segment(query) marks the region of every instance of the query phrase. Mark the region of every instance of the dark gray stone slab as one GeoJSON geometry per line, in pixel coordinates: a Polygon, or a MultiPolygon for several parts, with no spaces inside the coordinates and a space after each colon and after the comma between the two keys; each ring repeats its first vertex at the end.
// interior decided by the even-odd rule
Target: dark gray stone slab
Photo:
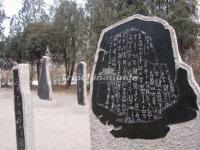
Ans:
{"type": "MultiPolygon", "coordinates": [[[[98,120],[99,119],[102,124],[110,124],[116,127],[120,127],[117,131],[113,130],[110,132],[116,137],[120,137],[152,139],[157,138],[164,137],[169,130],[167,124],[187,121],[196,117],[196,111],[193,109],[198,109],[197,102],[199,103],[200,94],[199,93],[199,88],[194,79],[191,67],[182,62],[178,49],[175,31],[173,29],[167,22],[159,18],[153,17],[146,17],[139,15],[135,15],[124,20],[114,25],[103,30],[99,42],[94,65],[91,81],[91,103],[92,109],[91,116],[94,120],[94,114],[98,120]],[[183,68],[186,72],[184,76],[179,75],[181,70],[177,71],[179,68],[183,68]],[[188,97],[187,101],[188,105],[185,105],[184,93],[186,92],[188,97]],[[183,79],[183,83],[179,82],[183,79]],[[189,88],[191,92],[187,92],[189,88]]],[[[94,134],[95,134],[95,131],[90,131],[94,134]]]]}
{"type": "Polygon", "coordinates": [[[14,104],[15,110],[16,130],[16,134],[17,146],[17,150],[33,150],[35,149],[34,140],[33,118],[32,102],[30,98],[30,93],[29,74],[29,68],[28,64],[20,64],[20,65],[14,68],[13,70],[13,74],[14,94],[14,104]]]}
{"type": "Polygon", "coordinates": [[[84,62],[80,62],[77,66],[77,92],[78,104],[80,105],[84,105],[86,104],[85,100],[86,102],[87,92],[87,78],[86,63],[84,62]]]}
{"type": "Polygon", "coordinates": [[[40,77],[39,81],[38,90],[38,95],[41,99],[48,100],[52,100],[52,90],[50,76],[49,68],[50,58],[46,56],[43,56],[43,57],[41,61],[40,77]]]}

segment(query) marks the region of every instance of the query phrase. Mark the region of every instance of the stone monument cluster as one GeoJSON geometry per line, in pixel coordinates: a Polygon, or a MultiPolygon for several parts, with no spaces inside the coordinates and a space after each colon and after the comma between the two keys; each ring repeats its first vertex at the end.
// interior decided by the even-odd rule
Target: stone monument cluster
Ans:
{"type": "MultiPolygon", "coordinates": [[[[15,116],[16,128],[17,150],[35,150],[34,136],[33,117],[34,117],[33,112],[33,103],[31,99],[30,92],[30,84],[29,77],[30,79],[29,68],[29,64],[17,64],[13,69],[13,76],[14,96],[15,116]]],[[[50,72],[49,68],[50,64],[50,57],[46,56],[43,56],[41,60],[41,65],[38,88],[38,95],[40,99],[52,101],[52,86],[50,76],[50,72]]],[[[77,94],[78,104],[83,106],[86,105],[87,90],[86,63],[82,62],[80,62],[77,66],[77,94]]],[[[46,55],[48,55],[47,52],[46,55]]]]}
{"type": "MultiPolygon", "coordinates": [[[[16,125],[16,129],[17,149],[20,150],[35,150],[34,135],[34,129],[33,124],[34,126],[33,119],[34,115],[33,114],[33,103],[31,99],[30,92],[30,79],[29,68],[29,64],[18,64],[20,65],[16,65],[13,69],[13,76],[14,96],[15,115],[16,125]]],[[[42,99],[47,100],[51,100],[52,98],[52,91],[50,77],[49,72],[49,68],[50,58],[44,55],[41,61],[41,66],[39,83],[38,90],[38,96],[42,99]]]]}
{"type": "MultiPolygon", "coordinates": [[[[111,134],[115,137],[120,137],[152,139],[163,137],[169,132],[168,124],[187,121],[196,118],[196,111],[200,105],[200,91],[199,87],[194,79],[192,68],[183,62],[179,54],[177,41],[175,31],[166,21],[156,17],[147,17],[139,15],[134,15],[111,26],[103,30],[99,40],[92,74],[90,82],[90,112],[92,149],[99,149],[104,144],[102,139],[106,140],[107,134],[111,134]],[[106,125],[113,125],[113,129],[109,132],[106,125]],[[108,132],[102,133],[103,130],[108,132]],[[119,129],[115,130],[118,126],[119,129]]],[[[18,150],[30,149],[34,149],[33,137],[32,116],[31,100],[29,96],[30,92],[29,83],[29,69],[28,64],[20,64],[13,69],[14,78],[15,109],[17,144],[18,150]]],[[[41,99],[52,100],[52,90],[49,72],[50,57],[44,56],[41,61],[41,67],[38,91],[38,95],[41,99]]],[[[87,76],[86,63],[80,62],[77,66],[77,97],[79,105],[86,105],[87,101],[87,76]]],[[[121,149],[120,140],[117,149],[121,149]]]]}

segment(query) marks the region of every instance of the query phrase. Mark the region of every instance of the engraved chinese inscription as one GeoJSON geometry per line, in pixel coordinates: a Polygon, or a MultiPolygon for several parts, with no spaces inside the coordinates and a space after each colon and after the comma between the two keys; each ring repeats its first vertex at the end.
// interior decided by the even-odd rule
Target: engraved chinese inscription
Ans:
{"type": "Polygon", "coordinates": [[[103,50],[101,71],[95,75],[107,74],[111,76],[116,80],[114,80],[107,76],[108,81],[97,81],[98,87],[106,86],[107,91],[106,98],[96,97],[98,107],[101,107],[107,111],[114,116],[116,122],[121,123],[128,124],[148,122],[161,119],[162,117],[162,113],[169,107],[177,102],[177,93],[168,68],[167,64],[160,62],[154,47],[151,36],[145,32],[136,28],[132,27],[115,35],[111,36],[108,42],[105,50],[103,50]],[[110,72],[107,70],[113,70],[110,72]]]}

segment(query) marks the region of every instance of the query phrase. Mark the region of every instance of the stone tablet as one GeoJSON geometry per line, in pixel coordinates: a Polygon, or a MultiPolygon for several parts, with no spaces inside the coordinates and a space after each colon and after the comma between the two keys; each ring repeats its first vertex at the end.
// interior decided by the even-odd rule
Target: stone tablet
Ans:
{"type": "Polygon", "coordinates": [[[78,104],[81,105],[85,105],[85,103],[87,96],[87,78],[86,63],[84,62],[80,62],[77,66],[77,92],[78,104]]]}
{"type": "Polygon", "coordinates": [[[16,132],[17,146],[17,150],[35,150],[34,139],[33,117],[33,113],[32,102],[30,98],[30,93],[29,74],[29,68],[28,64],[20,64],[19,66],[14,68],[13,71],[14,94],[15,117],[16,121],[16,132]]]}
{"type": "MultiPolygon", "coordinates": [[[[139,127],[139,130],[148,129],[149,138],[154,138],[149,131],[154,131],[150,129],[155,126],[155,130],[159,130],[159,126],[164,126],[172,122],[180,122],[189,120],[195,118],[196,112],[192,109],[198,109],[197,100],[199,105],[200,98],[199,87],[195,81],[191,67],[182,62],[178,49],[176,35],[174,29],[165,21],[159,18],[153,17],[146,17],[139,15],[135,15],[113,25],[103,30],[98,45],[91,81],[91,102],[92,110],[91,114],[92,122],[91,126],[92,138],[95,136],[95,132],[97,132],[94,121],[95,119],[94,115],[104,124],[111,124],[115,126],[120,126],[121,130],[118,130],[123,137],[132,137],[131,132],[124,131],[127,127],[133,131],[139,127]],[[177,69],[182,68],[185,72],[183,77],[179,74],[177,77],[177,69]],[[172,117],[180,115],[184,116],[180,120],[176,121],[177,118],[172,117]],[[187,114],[182,115],[182,111],[189,110],[187,114]],[[173,109],[173,113],[180,112],[180,114],[176,115],[170,113],[173,109]],[[188,96],[187,100],[183,97],[184,93],[188,96]],[[183,79],[184,84],[180,82],[180,78],[183,79]],[[182,101],[185,101],[183,105],[182,101]]],[[[132,132],[137,136],[135,138],[144,138],[141,133],[132,132]]],[[[162,137],[166,135],[168,128],[165,133],[155,132],[158,136],[162,137]]],[[[144,131],[144,135],[148,135],[144,131]]]]}
{"type": "Polygon", "coordinates": [[[40,77],[39,81],[38,90],[38,95],[41,99],[48,100],[52,100],[52,89],[50,77],[50,73],[49,68],[50,58],[46,56],[43,56],[42,60],[41,61],[40,77]]]}

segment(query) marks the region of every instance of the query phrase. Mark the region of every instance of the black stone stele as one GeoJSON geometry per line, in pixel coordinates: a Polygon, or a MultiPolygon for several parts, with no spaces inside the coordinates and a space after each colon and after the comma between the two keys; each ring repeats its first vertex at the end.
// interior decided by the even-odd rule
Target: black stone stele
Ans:
{"type": "Polygon", "coordinates": [[[50,78],[49,71],[49,64],[50,58],[46,56],[43,56],[42,60],[41,61],[40,77],[39,81],[38,90],[38,96],[42,99],[47,100],[51,100],[52,98],[52,90],[50,78]]]}
{"type": "Polygon", "coordinates": [[[18,68],[14,68],[16,69],[13,69],[13,74],[14,90],[14,99],[15,113],[16,129],[16,134],[17,146],[17,150],[25,150],[25,142],[24,127],[23,112],[23,108],[22,95],[20,90],[19,81],[18,68]]]}
{"type": "Polygon", "coordinates": [[[81,105],[85,105],[86,95],[87,90],[86,83],[87,85],[85,78],[86,80],[86,64],[84,62],[80,62],[77,66],[77,92],[78,104],[81,105]]]}
{"type": "Polygon", "coordinates": [[[92,76],[94,76],[92,83],[92,108],[93,112],[100,120],[103,124],[111,124],[115,126],[122,126],[121,130],[110,132],[117,137],[142,138],[157,138],[165,136],[169,129],[166,125],[173,122],[180,122],[190,120],[196,117],[196,111],[193,109],[198,109],[197,102],[197,96],[188,82],[187,71],[179,70],[178,73],[175,67],[176,65],[170,32],[163,24],[155,21],[146,21],[145,19],[141,19],[137,18],[127,20],[112,27],[108,28],[102,33],[97,53],[95,65],[92,76]],[[183,77],[179,72],[184,72],[183,77]],[[176,81],[176,74],[178,75],[176,81]]]}

